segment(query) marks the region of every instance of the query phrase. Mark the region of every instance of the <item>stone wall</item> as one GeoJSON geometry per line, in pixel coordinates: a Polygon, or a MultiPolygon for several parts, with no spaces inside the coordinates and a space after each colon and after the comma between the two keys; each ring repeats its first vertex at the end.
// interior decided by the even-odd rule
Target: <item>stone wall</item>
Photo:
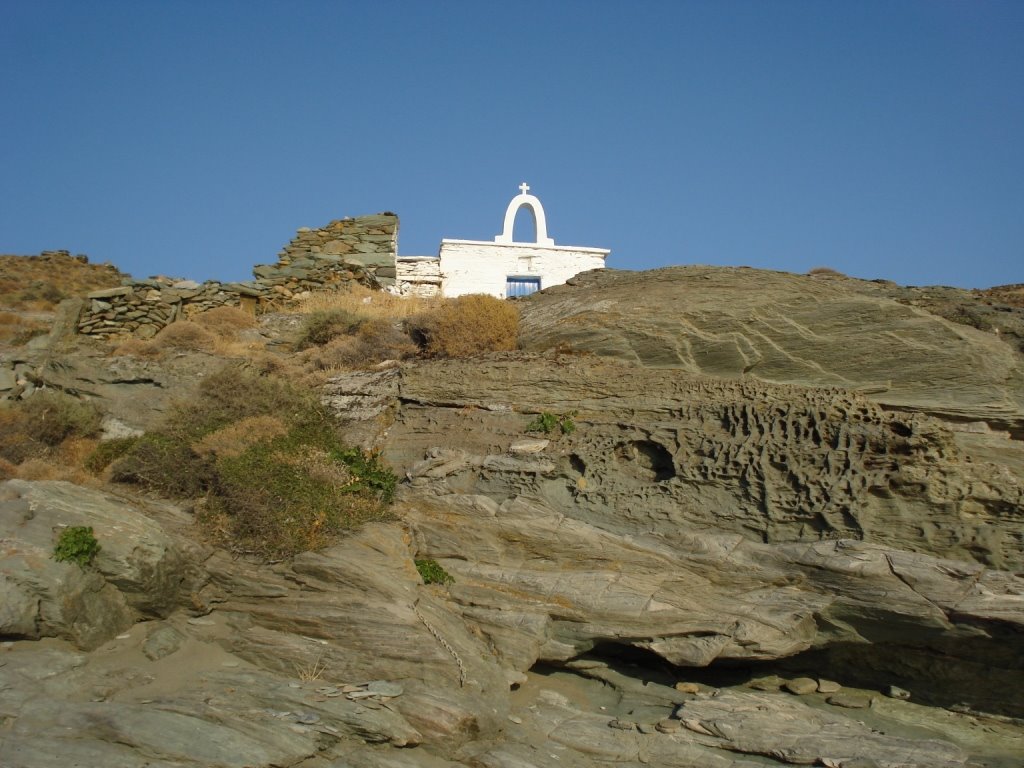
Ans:
{"type": "Polygon", "coordinates": [[[336,220],[319,229],[301,228],[280,253],[277,263],[253,267],[254,280],[236,283],[204,282],[158,277],[143,280],[125,277],[121,286],[90,292],[78,321],[78,332],[100,338],[130,335],[148,339],[169,323],[221,306],[236,306],[255,313],[280,309],[317,291],[336,290],[355,283],[381,288],[394,287],[398,218],[392,212],[375,215],[336,220]]]}
{"type": "Polygon", "coordinates": [[[399,256],[396,260],[397,273],[395,290],[399,295],[429,298],[441,295],[442,275],[439,258],[426,256],[413,256],[403,257],[399,256]]]}

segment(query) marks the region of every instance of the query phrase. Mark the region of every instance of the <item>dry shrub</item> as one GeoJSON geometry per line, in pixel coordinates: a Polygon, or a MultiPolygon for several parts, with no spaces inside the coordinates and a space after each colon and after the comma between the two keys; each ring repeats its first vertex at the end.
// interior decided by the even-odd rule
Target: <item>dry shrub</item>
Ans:
{"type": "Polygon", "coordinates": [[[236,307],[220,306],[194,316],[190,320],[209,331],[217,336],[227,338],[233,338],[239,331],[255,327],[256,321],[252,315],[236,307]]]}
{"type": "Polygon", "coordinates": [[[72,436],[62,442],[53,454],[55,460],[62,464],[77,467],[84,467],[87,459],[94,452],[100,441],[92,437],[72,436]]]}
{"type": "Polygon", "coordinates": [[[180,320],[169,325],[160,330],[153,339],[153,343],[162,350],[166,349],[210,352],[214,349],[216,338],[209,330],[194,322],[186,320],[180,320]]]}
{"type": "Polygon", "coordinates": [[[416,297],[402,297],[384,291],[374,290],[358,284],[353,284],[345,291],[318,291],[296,306],[296,311],[303,314],[313,314],[319,312],[343,311],[363,319],[385,319],[394,320],[403,319],[422,313],[429,308],[433,300],[416,297]]]}
{"type": "Polygon", "coordinates": [[[514,304],[485,294],[471,294],[444,301],[433,310],[410,320],[409,326],[414,338],[418,340],[427,355],[435,357],[464,357],[496,351],[508,351],[516,349],[518,341],[519,323],[518,310],[514,304]]]}
{"type": "Polygon", "coordinates": [[[9,344],[13,346],[20,346],[35,336],[46,333],[48,329],[46,325],[34,320],[28,319],[18,314],[10,312],[0,312],[0,342],[9,344]]]}
{"type": "Polygon", "coordinates": [[[807,274],[811,276],[845,277],[845,274],[832,268],[826,267],[816,267],[809,270],[807,274]]]}
{"type": "Polygon", "coordinates": [[[228,425],[207,435],[192,445],[192,449],[201,457],[237,457],[249,447],[257,443],[287,434],[289,426],[281,419],[274,416],[252,416],[228,425]]]}
{"type": "Polygon", "coordinates": [[[318,370],[331,370],[339,368],[366,367],[372,366],[387,360],[398,360],[416,356],[418,349],[409,336],[392,321],[379,319],[364,321],[353,334],[333,339],[322,347],[307,350],[301,358],[318,370]]]}
{"type": "Polygon", "coordinates": [[[91,401],[81,400],[59,391],[44,390],[35,392],[29,397],[0,412],[0,431],[5,435],[2,451],[5,458],[19,462],[28,457],[59,445],[67,438],[74,435],[87,437],[98,433],[102,417],[98,408],[91,401]],[[24,439],[43,450],[33,450],[17,459],[11,455],[24,439]]]}
{"type": "Polygon", "coordinates": [[[317,312],[308,315],[302,327],[297,346],[301,350],[324,345],[337,338],[353,334],[359,327],[362,322],[362,318],[346,310],[336,309],[317,312]]]}
{"type": "Polygon", "coordinates": [[[17,465],[3,458],[0,458],[0,482],[17,477],[17,465]]]}
{"type": "Polygon", "coordinates": [[[261,376],[278,376],[284,378],[293,377],[301,371],[288,357],[268,351],[264,349],[260,349],[253,352],[248,358],[248,367],[254,373],[261,376]]]}
{"type": "Polygon", "coordinates": [[[263,349],[263,345],[258,342],[229,340],[218,336],[214,344],[213,352],[220,356],[232,358],[240,358],[249,359],[258,353],[263,349]]]}
{"type": "Polygon", "coordinates": [[[127,338],[118,340],[111,354],[115,356],[126,356],[141,359],[159,359],[162,355],[162,350],[160,346],[154,342],[135,338],[127,338]]]}
{"type": "Polygon", "coordinates": [[[58,464],[42,458],[34,458],[21,463],[15,470],[18,478],[31,481],[50,481],[55,480],[68,482],[84,486],[98,487],[99,483],[96,478],[84,471],[80,467],[58,464]]]}

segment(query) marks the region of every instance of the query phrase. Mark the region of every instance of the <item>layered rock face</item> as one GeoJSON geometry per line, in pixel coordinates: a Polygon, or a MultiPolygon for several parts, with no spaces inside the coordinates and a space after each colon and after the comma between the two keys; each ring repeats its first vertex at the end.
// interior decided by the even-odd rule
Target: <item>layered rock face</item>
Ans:
{"type": "Polygon", "coordinates": [[[1024,560],[1024,490],[1017,460],[1019,443],[1002,437],[1008,456],[998,462],[988,451],[971,452],[944,423],[920,414],[886,411],[863,396],[851,392],[718,379],[673,370],[649,369],[591,357],[567,355],[424,365],[403,371],[400,379],[381,374],[405,405],[387,437],[386,453],[396,466],[408,466],[417,483],[448,476],[450,487],[503,499],[521,496],[544,500],[563,513],[615,533],[650,532],[671,541],[695,531],[735,532],[753,541],[780,542],[851,538],[1002,567],[1019,568],[1024,560]],[[533,414],[545,411],[560,415],[575,411],[576,430],[570,435],[552,434],[527,455],[520,445],[533,414]]]}
{"type": "MultiPolygon", "coordinates": [[[[745,768],[782,765],[1014,768],[1024,750],[1024,602],[1020,358],[1012,344],[888,298],[794,276],[694,268],[648,274],[590,276],[522,303],[529,344],[564,350],[428,363],[337,376],[323,392],[351,442],[379,449],[402,477],[394,522],[374,523],[327,550],[278,563],[249,563],[195,542],[186,511],[46,482],[0,485],[5,606],[0,653],[0,764],[18,766],[102,765],[501,768],[627,766],[745,768]],[[47,561],[55,529],[92,520],[105,552],[92,572],[47,561]],[[432,558],[455,579],[449,585],[425,585],[413,563],[432,558]],[[175,557],[180,583],[160,577],[175,557]]],[[[84,369],[65,374],[80,387],[92,377],[84,369]]],[[[124,389],[111,384],[96,396],[118,399],[124,389]]],[[[170,390],[176,379],[152,374],[170,390]]]]}
{"type": "MultiPolygon", "coordinates": [[[[861,281],[839,281],[760,270],[693,266],[634,273],[604,270],[577,276],[571,285],[549,289],[523,302],[524,346],[530,350],[563,346],[656,367],[673,368],[727,378],[753,378],[765,381],[860,391],[883,406],[936,414],[957,421],[978,422],[1022,436],[1024,429],[1024,362],[1017,349],[992,330],[987,332],[939,317],[923,307],[900,303],[883,294],[885,286],[871,290],[861,281]]],[[[1020,310],[1007,306],[1005,316],[1019,319],[1020,310]]]]}

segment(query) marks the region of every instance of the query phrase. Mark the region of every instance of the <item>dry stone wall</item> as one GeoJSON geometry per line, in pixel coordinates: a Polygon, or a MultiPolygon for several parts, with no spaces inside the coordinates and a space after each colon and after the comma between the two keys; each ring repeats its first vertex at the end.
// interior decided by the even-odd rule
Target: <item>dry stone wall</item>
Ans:
{"type": "Polygon", "coordinates": [[[395,262],[397,243],[398,219],[392,212],[375,215],[336,220],[319,229],[301,228],[280,253],[275,264],[254,266],[254,280],[234,283],[211,281],[200,282],[160,277],[145,279],[124,278],[122,285],[89,293],[77,325],[79,333],[104,338],[130,335],[148,339],[169,323],[221,306],[241,307],[253,313],[278,309],[318,291],[335,290],[354,283],[387,289],[395,284],[395,262]]]}
{"type": "Polygon", "coordinates": [[[396,258],[397,278],[396,291],[399,295],[429,298],[441,295],[442,275],[439,258],[424,256],[409,256],[396,258]]]}

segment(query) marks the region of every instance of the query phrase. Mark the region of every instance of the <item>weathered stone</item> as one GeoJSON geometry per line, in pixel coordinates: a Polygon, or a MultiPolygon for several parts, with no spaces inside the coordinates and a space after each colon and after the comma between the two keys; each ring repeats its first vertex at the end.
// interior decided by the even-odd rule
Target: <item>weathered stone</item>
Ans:
{"type": "Polygon", "coordinates": [[[857,709],[866,708],[871,705],[871,698],[866,695],[845,691],[832,694],[826,700],[828,703],[839,707],[857,709]]]}
{"type": "Polygon", "coordinates": [[[805,677],[801,677],[786,681],[783,685],[783,688],[790,693],[797,695],[805,695],[816,692],[818,688],[818,684],[816,680],[805,677]]]}
{"type": "Polygon", "coordinates": [[[155,661],[175,653],[180,648],[185,636],[171,626],[164,626],[158,628],[149,635],[142,648],[144,655],[151,660],[155,661]]]}
{"type": "Polygon", "coordinates": [[[93,291],[86,294],[86,298],[91,299],[103,299],[124,296],[131,294],[134,290],[131,285],[125,285],[93,291]]]}

